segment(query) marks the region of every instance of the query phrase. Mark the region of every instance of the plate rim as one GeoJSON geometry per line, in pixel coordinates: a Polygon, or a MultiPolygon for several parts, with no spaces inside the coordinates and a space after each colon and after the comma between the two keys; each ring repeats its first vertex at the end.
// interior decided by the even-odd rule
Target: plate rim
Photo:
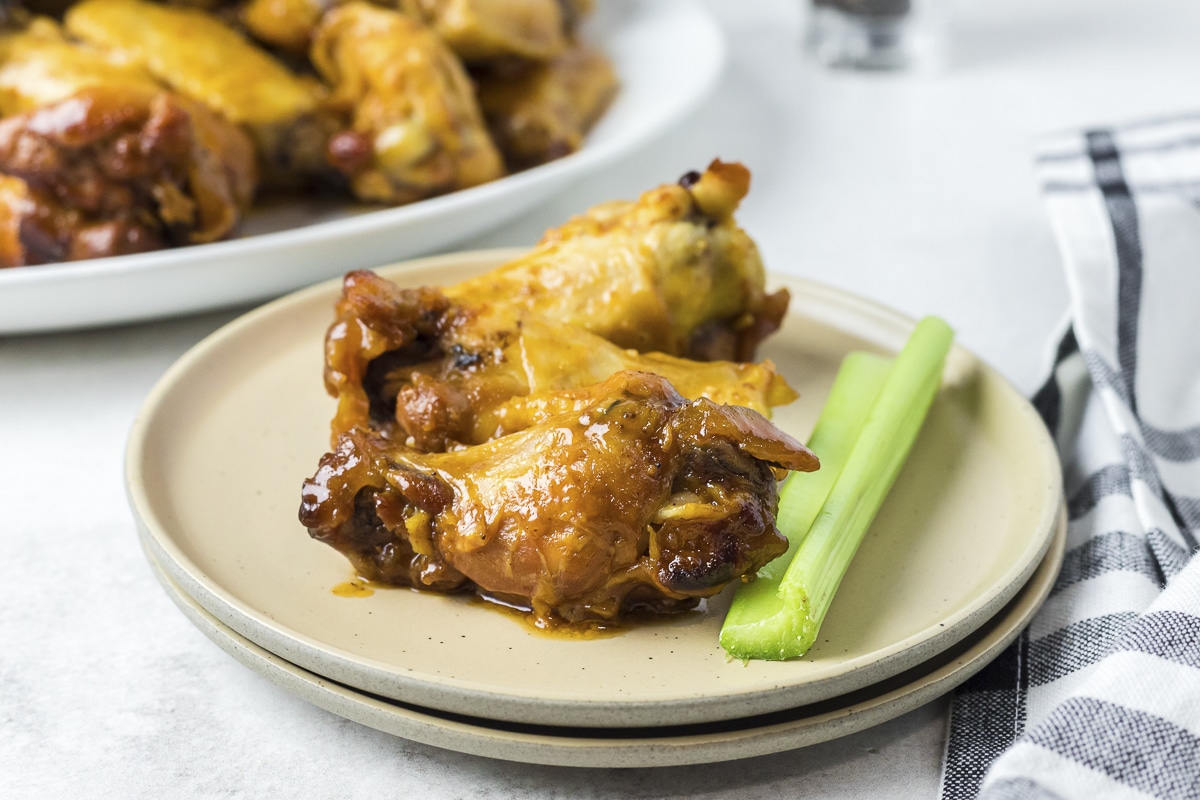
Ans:
{"type": "MultiPolygon", "coordinates": [[[[340,291],[340,279],[332,279],[275,300],[232,321],[199,342],[172,365],[148,395],[135,420],[126,449],[126,492],[144,546],[155,554],[185,591],[218,619],[245,637],[298,665],[368,691],[412,702],[410,693],[426,691],[431,686],[452,696],[423,704],[451,712],[468,713],[482,700],[503,706],[504,719],[534,723],[560,719],[565,710],[616,720],[638,715],[656,718],[666,706],[697,701],[695,696],[670,700],[584,701],[539,698],[539,706],[531,707],[527,698],[474,688],[452,679],[404,676],[391,666],[339,651],[279,624],[215,584],[181,551],[160,523],[156,531],[144,512],[154,507],[135,472],[153,416],[173,384],[213,348],[294,305],[340,291]],[[381,669],[389,682],[381,688],[377,681],[381,669]]],[[[915,666],[930,649],[944,650],[971,633],[1014,596],[1039,564],[1053,537],[1057,507],[1047,503],[1038,536],[1004,576],[998,590],[959,609],[939,631],[931,626],[887,647],[882,655],[845,662],[849,670],[800,685],[817,695],[824,685],[837,685],[839,694],[858,689],[915,666]],[[918,654],[914,646],[923,644],[927,647],[918,654]]],[[[916,323],[902,313],[854,293],[797,276],[775,275],[771,277],[792,288],[804,286],[807,299],[832,297],[876,318],[879,324],[906,330],[916,323]]],[[[696,722],[738,716],[750,697],[763,707],[786,707],[788,698],[798,692],[794,682],[766,690],[738,693],[704,701],[702,710],[693,710],[696,722]]],[[[386,276],[403,278],[407,273],[470,261],[482,268],[528,251],[519,247],[478,251],[468,251],[403,262],[379,270],[386,276]]],[[[1061,471],[1049,432],[1044,432],[1042,456],[1059,503],[1062,497],[1061,471]]],[[[954,346],[987,371],[1040,423],[1035,411],[1007,380],[959,343],[954,346]]]]}
{"type": "Polygon", "coordinates": [[[502,730],[488,725],[488,720],[450,720],[365,693],[307,670],[253,642],[221,622],[177,584],[149,550],[142,550],[159,585],[185,617],[222,651],[279,688],[333,714],[393,736],[461,753],[521,763],[587,768],[666,767],[719,762],[783,752],[823,743],[882,724],[951,692],[991,663],[1026,629],[1053,590],[1066,550],[1067,517],[1065,500],[1059,505],[1055,530],[1049,548],[1025,584],[995,616],[966,638],[967,648],[948,661],[941,652],[928,660],[937,666],[909,682],[863,700],[861,694],[872,687],[859,690],[849,705],[772,724],[677,736],[627,738],[611,737],[597,738],[502,730]]]}

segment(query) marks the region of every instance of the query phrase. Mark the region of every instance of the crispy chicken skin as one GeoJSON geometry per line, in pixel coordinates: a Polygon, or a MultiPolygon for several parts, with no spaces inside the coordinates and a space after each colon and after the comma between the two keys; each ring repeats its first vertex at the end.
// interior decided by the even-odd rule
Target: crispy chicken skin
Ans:
{"type": "Polygon", "coordinates": [[[635,607],[663,612],[684,609],[783,553],[787,543],[773,524],[778,500],[774,468],[812,471],[818,460],[801,444],[749,409],[684,398],[663,378],[644,372],[619,372],[587,391],[581,404],[522,431],[484,444],[446,453],[424,454],[357,430],[344,435],[304,487],[300,518],[312,536],[346,555],[361,575],[377,581],[440,591],[466,590],[529,607],[537,624],[611,622],[635,607]]]}
{"type": "Polygon", "coordinates": [[[269,45],[291,53],[306,54],[312,42],[313,34],[322,16],[330,9],[345,2],[347,0],[248,0],[241,6],[238,17],[254,38],[269,45]]]}
{"type": "Polygon", "coordinates": [[[165,246],[207,242],[225,236],[237,221],[241,211],[225,169],[204,146],[188,109],[167,93],[134,96],[92,88],[58,104],[0,121],[0,169],[7,187],[0,199],[7,207],[0,266],[14,266],[143,252],[165,246]]]}
{"type": "Polygon", "coordinates": [[[452,301],[471,307],[498,298],[547,319],[578,325],[622,347],[706,359],[751,360],[758,341],[778,327],[789,300],[785,290],[769,295],[764,291],[765,273],[756,245],[734,221],[733,214],[749,187],[750,172],[740,164],[714,161],[704,173],[689,173],[681,181],[646,192],[636,202],[620,201],[602,204],[546,233],[540,243],[528,254],[496,270],[445,290],[452,301]]]}
{"type": "Polygon", "coordinates": [[[46,17],[35,17],[22,26],[0,32],[0,118],[36,110],[68,98],[85,88],[106,87],[127,89],[146,94],[162,91],[163,87],[149,73],[137,66],[125,63],[98,49],[69,40],[56,22],[46,17]]]}
{"type": "Polygon", "coordinates": [[[504,57],[539,60],[549,59],[561,53],[566,47],[566,16],[560,0],[396,0],[398,8],[432,26],[436,32],[465,63],[504,57]]]}
{"type": "Polygon", "coordinates": [[[84,0],[67,11],[64,24],[70,35],[110,52],[123,61],[137,65],[175,91],[203,105],[248,131],[258,150],[265,184],[290,185],[298,182],[331,180],[334,173],[324,157],[328,140],[340,123],[323,105],[323,91],[317,81],[300,77],[225,21],[199,9],[164,5],[138,0],[84,0]]]}
{"type": "Polygon", "coordinates": [[[579,408],[588,402],[587,388],[622,370],[648,371],[667,378],[684,396],[748,407],[764,414],[797,397],[770,363],[697,362],[657,353],[640,354],[617,346],[582,328],[541,319],[501,300],[472,307],[452,304],[441,291],[429,288],[403,289],[367,271],[347,275],[335,322],[327,334],[325,379],[328,391],[339,400],[332,428],[335,437],[356,427],[369,427],[385,437],[428,452],[466,444],[477,444],[529,427],[556,413],[579,408]]]}
{"type": "Polygon", "coordinates": [[[118,63],[100,52],[65,40],[53,21],[38,18],[24,31],[0,34],[0,173],[4,179],[0,197],[0,266],[13,266],[141,252],[166,246],[208,242],[224,237],[233,230],[250,204],[256,185],[254,154],[250,142],[240,130],[195,103],[164,90],[136,66],[118,63]]]}
{"type": "Polygon", "coordinates": [[[404,203],[490,181],[503,176],[503,163],[484,125],[471,82],[460,62],[433,31],[409,15],[354,1],[326,14],[317,30],[310,55],[316,68],[333,88],[331,102],[350,116],[352,126],[329,142],[329,159],[349,178],[352,190],[361,201],[404,203]]]}
{"type": "Polygon", "coordinates": [[[581,146],[583,138],[608,107],[618,89],[617,76],[609,59],[597,49],[575,40],[562,54],[546,62],[530,64],[516,70],[504,65],[476,72],[477,92],[481,108],[493,138],[503,154],[509,170],[516,171],[539,165],[575,152],[581,146]]]}
{"type": "Polygon", "coordinates": [[[763,413],[796,396],[770,365],[691,360],[673,354],[751,353],[760,337],[780,323],[788,297],[765,295],[763,269],[752,241],[732,223],[732,213],[749,185],[745,168],[714,162],[706,172],[648,193],[635,203],[607,204],[550,232],[532,254],[452,287],[403,289],[366,271],[348,274],[326,342],[325,386],[338,400],[330,451],[304,486],[299,518],[312,537],[339,550],[366,579],[442,592],[469,591],[528,611],[530,620],[543,627],[609,625],[636,608],[665,613],[686,609],[784,553],[786,542],[775,527],[779,479],[784,470],[813,471],[819,462],[803,445],[771,424],[763,413]]]}

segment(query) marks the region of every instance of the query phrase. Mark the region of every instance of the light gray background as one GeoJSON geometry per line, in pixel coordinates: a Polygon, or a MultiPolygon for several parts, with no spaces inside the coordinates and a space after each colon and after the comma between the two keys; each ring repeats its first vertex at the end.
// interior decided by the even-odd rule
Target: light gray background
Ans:
{"type": "MultiPolygon", "coordinates": [[[[233,661],[192,627],[157,586],[138,547],[122,484],[122,452],[127,431],[145,394],[174,358],[238,312],[230,312],[94,332],[0,339],[0,797],[288,797],[557,798],[936,797],[945,727],[945,700],[863,733],[800,751],[705,767],[594,771],[523,765],[466,756],[389,737],[306,705],[233,661]]],[[[769,268],[827,281],[917,315],[934,312],[950,321],[963,341],[1028,393],[1039,381],[1051,336],[1067,305],[1056,251],[1029,167],[1029,143],[1041,132],[1200,108],[1195,89],[1200,75],[1200,5],[1182,0],[945,1],[952,14],[950,63],[937,76],[828,73],[801,57],[803,10],[795,1],[707,2],[730,38],[731,64],[713,96],[686,124],[603,175],[588,180],[515,222],[463,246],[528,245],[546,228],[597,201],[630,196],[718,157],[747,162],[755,180],[739,219],[760,244],[769,268]]]]}

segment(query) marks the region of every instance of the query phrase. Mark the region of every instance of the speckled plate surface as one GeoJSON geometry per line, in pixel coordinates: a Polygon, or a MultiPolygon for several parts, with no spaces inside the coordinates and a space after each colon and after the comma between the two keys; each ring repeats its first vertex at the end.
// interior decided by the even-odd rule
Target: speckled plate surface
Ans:
{"type": "MultiPolygon", "coordinates": [[[[127,455],[127,490],[146,548],[187,595],[231,630],[295,666],[365,692],[431,709],[508,722],[598,727],[709,723],[796,708],[874,685],[928,660],[986,624],[1025,584],[1051,544],[1062,502],[1060,467],[1051,442],[1035,411],[1008,383],[961,346],[952,350],[942,391],[904,469],[844,580],[817,644],[803,659],[785,662],[730,662],[716,642],[728,595],[716,597],[703,609],[602,640],[565,640],[542,636],[512,618],[468,600],[396,589],[350,598],[332,592],[352,575],[344,558],[310,538],[296,520],[300,486],[325,450],[333,403],[322,387],[322,338],[340,287],[336,280],[284,298],[230,323],[181,357],[151,392],[131,432],[127,455]]],[[[883,307],[819,284],[776,276],[772,282],[790,287],[794,300],[784,325],[763,350],[803,395],[776,415],[776,422],[802,439],[808,435],[842,355],[854,348],[894,353],[912,330],[913,321],[883,307]]],[[[512,257],[514,252],[459,253],[381,270],[405,283],[450,283],[512,257]]]]}
{"type": "Polygon", "coordinates": [[[934,658],[881,683],[819,703],[752,718],[686,726],[624,729],[595,729],[496,723],[457,715],[447,715],[365,694],[297,667],[243,637],[221,623],[181,589],[150,556],[154,572],[173,601],[204,634],[234,658],[278,686],[329,712],[394,735],[464,753],[521,762],[580,767],[645,767],[711,763],[774,753],[815,744],[860,731],[911,711],[960,685],[998,655],[1019,634],[1048,595],[1061,564],[1066,530],[1064,517],[1049,551],[1029,581],[997,615],[965,639],[934,658]]]}

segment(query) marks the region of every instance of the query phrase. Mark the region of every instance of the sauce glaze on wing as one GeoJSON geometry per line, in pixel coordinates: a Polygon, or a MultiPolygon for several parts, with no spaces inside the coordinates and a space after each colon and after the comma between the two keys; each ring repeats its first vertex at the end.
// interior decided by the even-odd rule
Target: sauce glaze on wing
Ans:
{"type": "Polygon", "coordinates": [[[769,363],[699,362],[659,353],[641,353],[617,346],[582,328],[548,321],[509,303],[495,302],[473,307],[453,303],[437,288],[402,289],[372,273],[359,271],[347,275],[336,321],[327,334],[325,379],[328,392],[340,401],[332,424],[334,436],[357,427],[369,427],[386,438],[426,451],[442,450],[461,444],[476,444],[523,429],[553,413],[579,407],[589,387],[622,370],[649,371],[667,378],[685,397],[743,406],[767,415],[770,408],[790,402],[797,396],[769,363]]]}
{"type": "Polygon", "coordinates": [[[532,252],[490,272],[446,289],[451,300],[473,306],[498,298],[540,316],[581,327],[625,348],[705,359],[751,360],[759,341],[777,328],[789,302],[787,292],[765,293],[765,271],[756,244],[735,222],[733,214],[749,189],[750,173],[743,165],[716,160],[702,173],[688,173],[676,184],[667,184],[647,192],[635,201],[615,201],[599,205],[546,233],[532,252]]]}
{"type": "Polygon", "coordinates": [[[428,24],[464,62],[504,58],[543,60],[558,55],[567,44],[568,16],[561,0],[397,0],[396,5],[406,13],[428,24]]]}
{"type": "Polygon", "coordinates": [[[644,194],[637,202],[606,203],[548,233],[532,252],[483,275],[444,289],[401,289],[364,271],[348,274],[326,342],[325,386],[339,402],[333,433],[369,424],[394,437],[397,424],[421,449],[439,449],[453,442],[470,443],[517,428],[519,411],[506,423],[487,416],[513,398],[589,385],[620,369],[641,369],[668,375],[688,397],[705,396],[766,411],[795,397],[769,365],[708,370],[672,357],[750,361],[760,340],[779,325],[788,303],[787,291],[765,292],[765,272],[754,241],[734,223],[733,213],[750,184],[745,167],[716,161],[704,172],[644,194]]]}
{"type": "Polygon", "coordinates": [[[0,33],[0,198],[0,267],[135,253],[167,246],[215,241],[233,230],[250,204],[257,182],[253,146],[241,130],[197,103],[163,88],[145,71],[88,46],[68,40],[53,21],[39,17],[21,29],[0,33]]]}
{"type": "Polygon", "coordinates": [[[678,611],[757,571],[787,548],[775,525],[781,471],[817,469],[817,459],[800,443],[771,424],[763,414],[796,396],[770,364],[690,360],[683,355],[751,354],[760,337],[780,323],[788,295],[766,295],[762,265],[752,241],[731,220],[749,183],[743,167],[714,162],[706,172],[645,194],[638,202],[601,206],[549,233],[533,253],[453,287],[403,289],[366,271],[347,274],[326,341],[325,387],[339,400],[333,426],[333,448],[304,486],[300,518],[311,534],[344,554],[363,577],[437,591],[471,591],[527,610],[540,626],[611,624],[630,610],[678,611]]]}
{"type": "Polygon", "coordinates": [[[572,41],[566,51],[546,62],[524,62],[516,67],[506,63],[477,68],[473,72],[480,106],[493,139],[504,156],[506,165],[512,171],[527,169],[573,153],[581,147],[584,137],[601,116],[617,93],[619,82],[613,65],[601,51],[581,41],[572,41]]]}
{"type": "Polygon", "coordinates": [[[158,81],[242,128],[250,135],[257,147],[264,184],[276,186],[292,186],[331,181],[336,175],[324,157],[328,140],[341,121],[323,105],[325,91],[316,80],[299,74],[222,19],[199,9],[135,0],[84,0],[71,6],[63,21],[68,34],[146,71],[158,81]]]}
{"type": "Polygon", "coordinates": [[[472,85],[463,66],[434,31],[407,15],[356,0],[326,13],[316,30],[311,51],[313,65],[331,87],[330,103],[350,118],[350,128],[335,135],[328,144],[330,161],[348,178],[351,189],[359,199],[374,202],[404,203],[494,180],[503,174],[504,164],[484,125],[472,85]]]}
{"type": "Polygon", "coordinates": [[[357,429],[343,435],[304,487],[300,518],[313,537],[346,554],[360,574],[372,580],[439,591],[470,590],[529,608],[537,625],[611,623],[635,607],[663,612],[684,610],[783,553],[788,545],[775,526],[777,468],[812,471],[818,460],[801,444],[749,409],[683,398],[663,377],[625,370],[592,387],[580,407],[546,417],[536,425],[486,443],[449,452],[424,454],[357,429]]]}

